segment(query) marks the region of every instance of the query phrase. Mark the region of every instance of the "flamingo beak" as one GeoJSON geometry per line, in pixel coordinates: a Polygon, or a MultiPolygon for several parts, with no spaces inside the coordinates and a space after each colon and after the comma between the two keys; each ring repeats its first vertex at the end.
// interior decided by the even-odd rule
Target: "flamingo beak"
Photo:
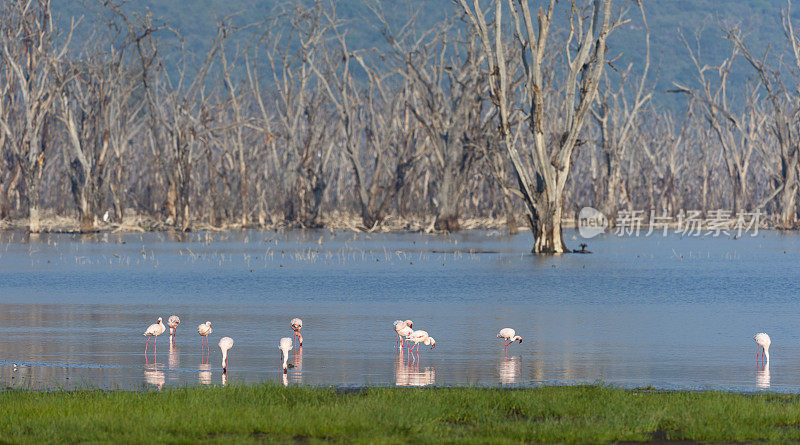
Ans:
{"type": "Polygon", "coordinates": [[[520,344],[524,341],[520,338],[519,341],[520,344]]]}
{"type": "Polygon", "coordinates": [[[434,349],[436,346],[436,344],[433,344],[431,347],[431,349],[434,349]]]}

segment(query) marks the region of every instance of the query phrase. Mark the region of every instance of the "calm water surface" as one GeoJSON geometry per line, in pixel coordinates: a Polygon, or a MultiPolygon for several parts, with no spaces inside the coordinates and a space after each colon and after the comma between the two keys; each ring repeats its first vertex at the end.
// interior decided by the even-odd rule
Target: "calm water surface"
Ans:
{"type": "MultiPolygon", "coordinates": [[[[588,241],[592,255],[530,256],[530,233],[508,237],[499,232],[474,231],[453,236],[316,231],[298,232],[245,231],[224,233],[160,234],[41,235],[31,239],[20,233],[0,233],[0,386],[32,388],[74,387],[133,388],[223,383],[217,342],[223,335],[235,338],[226,381],[277,381],[292,384],[356,385],[527,385],[604,381],[628,387],[647,386],[675,389],[718,388],[739,391],[769,390],[800,392],[800,290],[800,235],[761,231],[756,238],[602,237],[588,241]],[[422,348],[418,362],[396,352],[393,320],[411,318],[415,328],[427,330],[438,341],[434,350],[422,348]],[[145,358],[143,330],[160,316],[166,318],[173,313],[182,317],[174,346],[162,334],[156,355],[145,358]],[[289,320],[296,316],[303,318],[305,345],[292,351],[290,373],[280,374],[279,338],[290,335],[289,320]],[[772,338],[770,370],[756,371],[753,333],[766,330],[772,338]],[[514,327],[525,342],[510,346],[507,359],[496,333],[502,327],[514,327]],[[210,359],[204,361],[196,325],[212,321],[210,359]]],[[[579,243],[568,230],[569,245],[579,243]]]]}

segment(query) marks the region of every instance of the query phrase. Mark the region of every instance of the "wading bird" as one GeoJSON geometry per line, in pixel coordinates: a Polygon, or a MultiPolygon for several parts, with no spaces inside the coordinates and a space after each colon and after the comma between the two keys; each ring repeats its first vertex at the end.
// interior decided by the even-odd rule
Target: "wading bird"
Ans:
{"type": "Polygon", "coordinates": [[[515,330],[511,328],[502,328],[497,335],[497,338],[501,338],[504,339],[505,345],[505,350],[507,355],[507,347],[515,341],[519,341],[520,345],[522,342],[522,337],[516,335],[515,330]]]}
{"type": "Polygon", "coordinates": [[[294,337],[298,339],[299,343],[299,347],[303,345],[303,339],[301,333],[300,335],[300,330],[302,327],[302,320],[299,318],[294,318],[290,321],[290,325],[294,333],[294,337]]]}
{"type": "Polygon", "coordinates": [[[210,335],[213,331],[211,327],[211,323],[212,322],[208,321],[204,323],[199,325],[198,326],[198,332],[201,337],[201,345],[203,341],[203,339],[205,339],[205,345],[208,346],[208,335],[210,335]]]}
{"type": "Polygon", "coordinates": [[[430,337],[426,331],[422,330],[417,330],[406,336],[406,340],[416,343],[412,345],[409,351],[413,353],[414,347],[415,345],[417,348],[417,358],[419,355],[419,347],[420,343],[424,343],[426,346],[430,345],[432,350],[435,346],[435,342],[434,338],[430,337]]]}
{"type": "Polygon", "coordinates": [[[282,354],[282,367],[284,375],[288,372],[287,364],[288,358],[288,354],[293,348],[293,341],[291,337],[285,337],[280,340],[279,349],[282,354]]]}
{"type": "Polygon", "coordinates": [[[233,347],[234,343],[233,339],[229,337],[224,337],[220,339],[219,344],[222,354],[222,363],[223,373],[227,373],[227,354],[229,350],[233,347]]]}
{"type": "Polygon", "coordinates": [[[398,339],[396,343],[396,347],[402,348],[405,342],[404,338],[409,335],[413,332],[412,325],[414,323],[410,320],[402,321],[404,320],[396,320],[393,324],[395,330],[398,336],[398,339]]]}
{"type": "Polygon", "coordinates": [[[147,354],[148,345],[151,337],[156,337],[154,349],[154,355],[157,348],[157,336],[161,335],[166,329],[165,325],[162,323],[162,319],[163,318],[159,317],[156,323],[149,326],[146,330],[143,335],[148,337],[146,344],[145,354],[147,354]]]}
{"type": "Polygon", "coordinates": [[[757,343],[756,362],[758,367],[758,362],[759,352],[763,351],[763,357],[762,362],[767,366],[769,362],[769,348],[771,344],[771,339],[767,334],[762,332],[763,333],[758,333],[753,336],[754,341],[757,343]]]}
{"type": "Polygon", "coordinates": [[[180,318],[176,315],[171,315],[168,320],[167,326],[170,328],[170,337],[172,340],[174,336],[177,328],[180,323],[180,318]]]}

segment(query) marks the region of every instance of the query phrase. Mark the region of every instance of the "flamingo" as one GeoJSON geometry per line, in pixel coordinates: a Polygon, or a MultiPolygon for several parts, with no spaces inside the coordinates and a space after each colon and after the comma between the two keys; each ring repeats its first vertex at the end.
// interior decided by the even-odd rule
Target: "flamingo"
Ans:
{"type": "Polygon", "coordinates": [[[232,348],[234,344],[234,340],[229,337],[224,337],[220,339],[219,344],[222,354],[222,362],[223,374],[227,372],[227,355],[228,351],[232,348]]]}
{"type": "Polygon", "coordinates": [[[285,337],[280,339],[279,349],[282,354],[282,366],[283,372],[285,375],[288,371],[287,368],[288,354],[293,348],[293,339],[290,337],[285,337]]]}
{"type": "Polygon", "coordinates": [[[201,337],[201,350],[203,346],[203,340],[205,337],[205,346],[208,347],[208,337],[213,331],[211,327],[211,322],[207,321],[206,323],[198,325],[198,332],[201,337]]]}
{"type": "Polygon", "coordinates": [[[393,324],[396,332],[398,336],[398,341],[396,342],[396,346],[401,347],[405,343],[404,338],[409,335],[413,332],[412,326],[413,322],[410,320],[402,321],[404,320],[396,320],[393,324]]]}
{"type": "Polygon", "coordinates": [[[147,351],[150,338],[154,336],[156,337],[154,349],[154,354],[157,348],[157,336],[162,334],[166,329],[165,325],[162,323],[162,319],[163,318],[159,317],[156,323],[149,326],[146,330],[143,335],[148,337],[146,344],[145,354],[147,354],[147,351]]]}
{"type": "Polygon", "coordinates": [[[171,341],[174,338],[175,332],[177,328],[180,323],[180,318],[176,315],[171,315],[168,320],[167,326],[170,328],[170,337],[171,341]]]}
{"type": "Polygon", "coordinates": [[[754,341],[757,343],[757,351],[756,355],[757,367],[758,363],[759,352],[763,350],[763,356],[765,360],[765,366],[768,366],[769,362],[769,348],[771,344],[771,340],[768,334],[761,332],[763,333],[758,333],[753,336],[754,341]]]}
{"type": "MultiPolygon", "coordinates": [[[[207,338],[213,331],[211,327],[211,323],[212,322],[208,321],[199,325],[198,326],[198,332],[200,336],[205,338],[207,345],[207,338]]],[[[203,340],[201,337],[201,341],[203,340]]]]}
{"type": "Polygon", "coordinates": [[[303,339],[301,333],[300,335],[300,330],[302,327],[302,320],[299,318],[293,318],[290,322],[291,327],[294,332],[294,337],[298,339],[300,347],[301,346],[303,345],[303,339]]]}
{"type": "Polygon", "coordinates": [[[417,347],[417,356],[419,356],[419,344],[423,342],[426,346],[430,345],[431,349],[435,348],[435,339],[429,336],[427,332],[423,330],[417,330],[406,336],[406,340],[416,343],[412,345],[410,350],[413,354],[414,345],[417,347]]]}
{"type": "Polygon", "coordinates": [[[507,355],[507,347],[515,341],[519,341],[520,345],[522,342],[522,337],[516,335],[515,329],[509,328],[502,328],[497,335],[497,338],[503,338],[505,343],[505,350],[507,355]]]}

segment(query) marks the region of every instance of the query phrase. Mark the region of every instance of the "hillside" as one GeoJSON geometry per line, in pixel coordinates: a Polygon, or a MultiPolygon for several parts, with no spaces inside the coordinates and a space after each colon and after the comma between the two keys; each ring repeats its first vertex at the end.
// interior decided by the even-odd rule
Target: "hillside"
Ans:
{"type": "MultiPolygon", "coordinates": [[[[787,4],[779,0],[645,0],[645,7],[652,38],[652,71],[659,102],[675,105],[681,104],[684,98],[664,93],[674,82],[694,83],[695,71],[680,36],[681,30],[691,42],[698,30],[703,29],[703,63],[715,64],[729,55],[729,43],[722,38],[718,23],[736,23],[742,26],[756,51],[761,53],[768,45],[775,51],[786,47],[778,14],[787,4]]],[[[278,6],[287,4],[276,0],[195,0],[183,2],[168,0],[128,0],[125,6],[126,10],[137,12],[150,11],[154,16],[166,18],[172,26],[181,32],[186,46],[193,54],[203,54],[213,36],[217,20],[230,14],[241,12],[237,19],[241,23],[263,19],[273,14],[278,6]]],[[[365,6],[368,1],[384,8],[392,23],[400,27],[416,12],[418,29],[423,30],[435,23],[455,14],[455,7],[447,0],[336,0],[335,5],[339,16],[351,21],[349,34],[351,47],[370,47],[382,44],[383,40],[376,26],[373,13],[365,6]]],[[[640,67],[644,53],[641,19],[633,3],[618,2],[619,6],[631,8],[627,15],[632,21],[612,36],[609,54],[621,56],[616,65],[624,66],[631,62],[640,67]]],[[[62,26],[66,26],[72,17],[84,17],[78,35],[88,36],[97,20],[99,8],[94,0],[53,0],[54,9],[62,26]]],[[[751,71],[741,62],[739,68],[731,77],[731,87],[742,87],[751,71]]],[[[800,5],[793,10],[794,22],[800,27],[800,5]]]]}

